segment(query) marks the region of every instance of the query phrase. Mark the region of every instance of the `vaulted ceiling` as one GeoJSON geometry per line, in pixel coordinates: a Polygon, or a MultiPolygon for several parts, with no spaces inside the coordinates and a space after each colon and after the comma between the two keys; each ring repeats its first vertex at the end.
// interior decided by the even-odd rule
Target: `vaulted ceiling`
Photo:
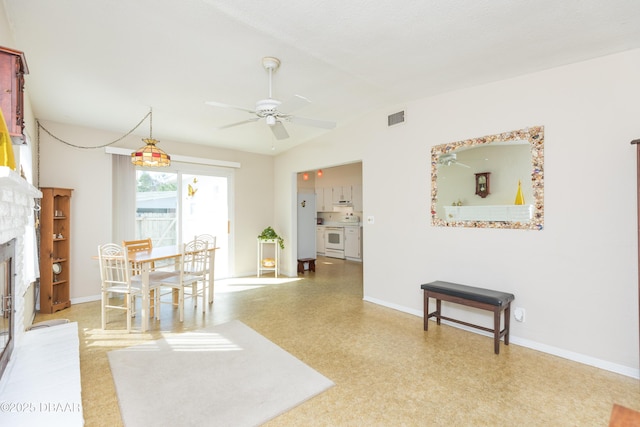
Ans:
{"type": "MultiPolygon", "coordinates": [[[[264,119],[224,129],[217,128],[256,117],[243,110],[205,105],[208,100],[253,110],[257,101],[269,97],[268,74],[261,63],[264,56],[278,57],[282,65],[273,74],[272,97],[285,103],[300,94],[312,102],[292,112],[298,116],[336,122],[339,128],[368,112],[444,92],[490,82],[640,47],[640,0],[391,0],[245,1],[239,0],[3,0],[16,45],[8,47],[24,51],[30,72],[25,81],[36,118],[125,134],[153,107],[153,136],[158,139],[223,147],[259,153],[276,154],[331,130],[284,122],[290,138],[277,141],[264,119]]],[[[147,122],[135,132],[142,137],[149,135],[147,122]]]]}

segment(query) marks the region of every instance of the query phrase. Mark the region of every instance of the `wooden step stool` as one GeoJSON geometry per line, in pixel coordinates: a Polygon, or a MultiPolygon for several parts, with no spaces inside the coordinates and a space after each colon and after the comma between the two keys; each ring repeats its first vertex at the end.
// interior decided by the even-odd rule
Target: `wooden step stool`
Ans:
{"type": "Polygon", "coordinates": [[[305,268],[304,264],[308,262],[309,268],[307,268],[311,271],[315,272],[315,259],[313,258],[301,258],[303,259],[298,259],[298,261],[297,272],[300,273],[304,274],[305,268]]]}

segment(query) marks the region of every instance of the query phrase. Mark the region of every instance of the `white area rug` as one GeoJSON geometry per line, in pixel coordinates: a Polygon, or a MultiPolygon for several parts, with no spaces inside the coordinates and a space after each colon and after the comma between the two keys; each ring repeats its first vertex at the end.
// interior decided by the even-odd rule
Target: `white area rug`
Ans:
{"type": "Polygon", "coordinates": [[[331,381],[238,320],[210,328],[178,335],[108,353],[123,421],[126,426],[258,426],[335,385],[331,381]]]}

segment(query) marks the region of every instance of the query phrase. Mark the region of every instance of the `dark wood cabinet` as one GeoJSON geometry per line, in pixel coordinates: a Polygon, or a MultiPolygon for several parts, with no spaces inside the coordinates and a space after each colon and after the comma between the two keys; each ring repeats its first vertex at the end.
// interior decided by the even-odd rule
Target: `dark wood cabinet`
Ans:
{"type": "Polygon", "coordinates": [[[13,144],[21,144],[25,142],[24,131],[24,75],[29,73],[25,57],[23,52],[0,46],[0,107],[9,131],[13,144]]]}
{"type": "Polygon", "coordinates": [[[70,258],[71,226],[70,222],[71,208],[71,197],[72,189],[58,188],[40,188],[43,195],[41,202],[40,227],[40,313],[53,313],[70,306],[70,258]]]}

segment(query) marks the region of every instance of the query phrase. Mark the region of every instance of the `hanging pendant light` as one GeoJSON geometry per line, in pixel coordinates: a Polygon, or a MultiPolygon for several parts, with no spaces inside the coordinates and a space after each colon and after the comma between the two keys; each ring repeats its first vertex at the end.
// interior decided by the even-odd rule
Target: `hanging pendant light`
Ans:
{"type": "Polygon", "coordinates": [[[169,155],[155,145],[160,141],[152,138],[152,111],[151,109],[149,114],[150,122],[150,134],[149,138],[144,138],[143,140],[146,145],[135,152],[131,153],[131,160],[134,165],[148,167],[162,167],[169,166],[171,162],[169,155]]]}

